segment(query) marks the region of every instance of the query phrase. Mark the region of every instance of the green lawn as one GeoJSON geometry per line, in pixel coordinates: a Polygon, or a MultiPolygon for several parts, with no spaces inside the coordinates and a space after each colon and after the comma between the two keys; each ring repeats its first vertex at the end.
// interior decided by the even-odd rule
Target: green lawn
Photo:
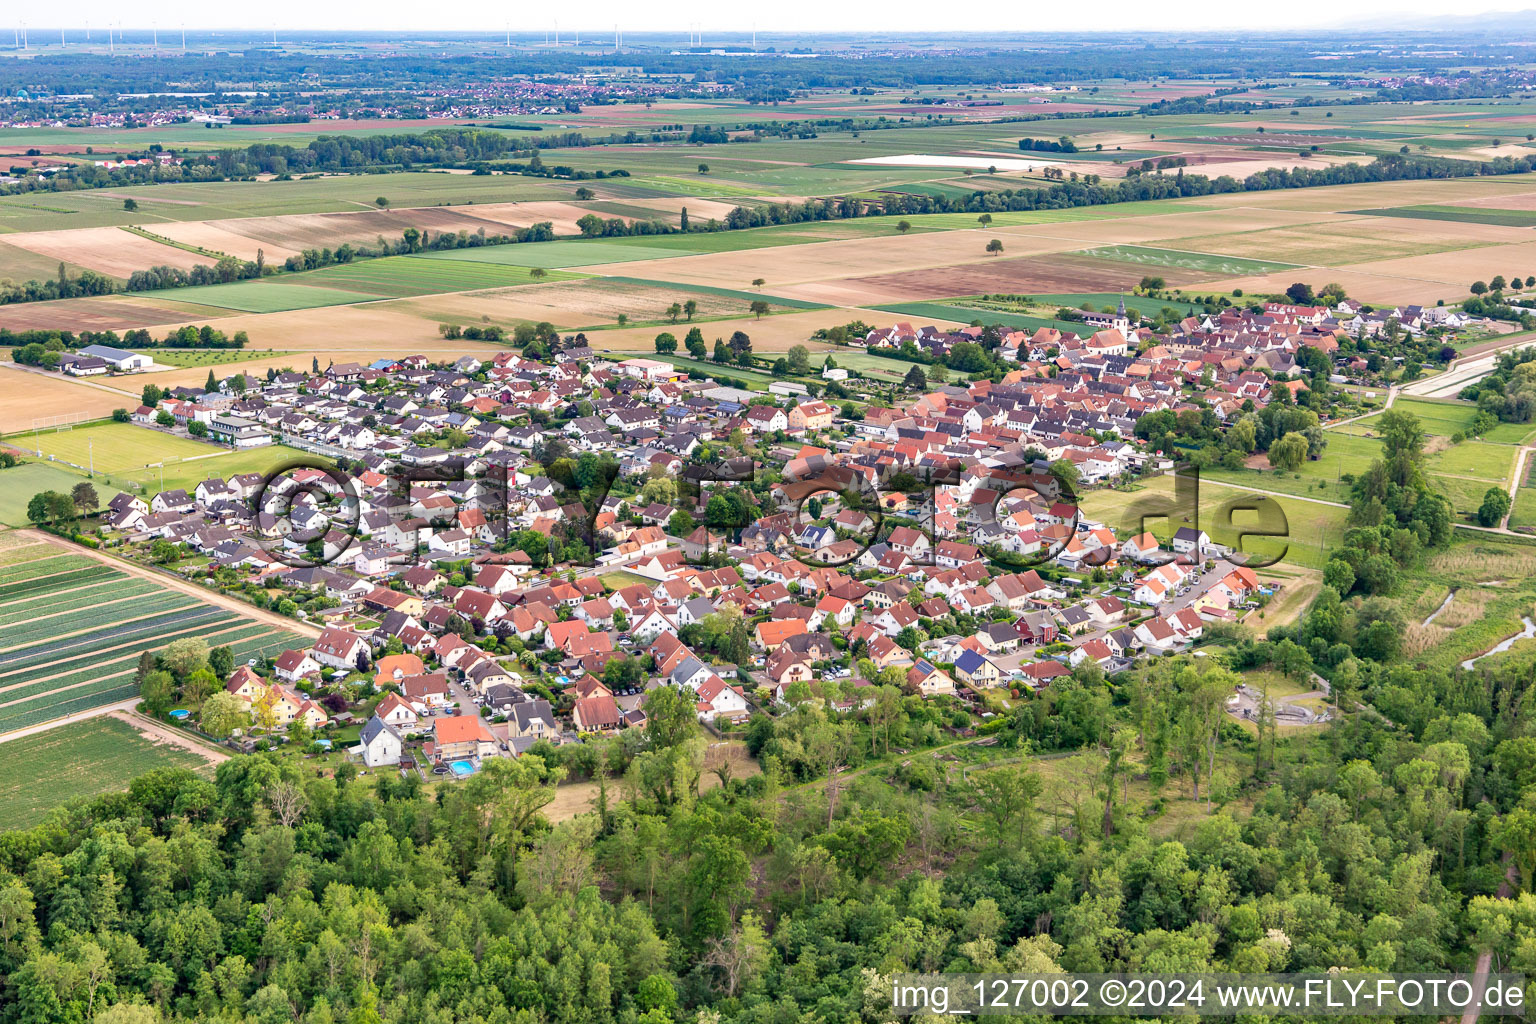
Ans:
{"type": "MultiPolygon", "coordinates": [[[[1326,549],[1337,546],[1344,533],[1347,508],[1302,501],[1288,496],[1272,498],[1284,515],[1284,539],[1269,539],[1251,536],[1242,541],[1242,550],[1262,558],[1279,558],[1275,565],[1296,565],[1320,568],[1326,563],[1326,549]]],[[[1258,528],[1258,515],[1234,510],[1249,501],[1242,487],[1228,487],[1203,477],[1198,492],[1198,513],[1187,517],[1181,513],[1175,520],[1146,517],[1145,526],[1155,535],[1166,540],[1179,526],[1199,524],[1218,544],[1237,544],[1237,533],[1244,528],[1258,528]],[[1229,511],[1232,527],[1224,527],[1223,510],[1229,511]]],[[[1173,495],[1173,478],[1165,476],[1152,479],[1139,489],[1128,491],[1093,490],[1080,495],[1079,503],[1083,516],[1099,520],[1114,528],[1120,537],[1132,536],[1143,528],[1144,502],[1161,502],[1173,495]]],[[[1251,484],[1256,487],[1265,486],[1256,479],[1251,484]]]]}
{"type": "Polygon", "coordinates": [[[1132,245],[1114,245],[1085,250],[1081,254],[1114,261],[1149,266],[1192,270],[1228,277],[1259,275],[1300,268],[1297,264],[1263,261],[1238,257],[1132,245]]]}
{"type": "MultiPolygon", "coordinates": [[[[1204,469],[1202,479],[1343,503],[1349,502],[1351,484],[1342,478],[1360,476],[1380,454],[1381,446],[1377,439],[1329,430],[1328,443],[1318,460],[1307,460],[1296,472],[1278,472],[1268,469],[1204,469]]],[[[1425,468],[1432,481],[1451,498],[1458,512],[1475,512],[1489,486],[1506,486],[1515,453],[1512,446],[1469,440],[1426,457],[1425,468]]]]}
{"type": "MultiPolygon", "coordinates": [[[[26,514],[27,505],[32,496],[42,491],[51,490],[67,493],[85,477],[60,467],[38,462],[28,462],[0,472],[0,522],[12,526],[28,526],[26,514]]],[[[103,506],[117,494],[119,489],[98,481],[96,490],[103,506]]]]}
{"type": "Polygon", "coordinates": [[[180,367],[216,366],[291,354],[283,350],[243,349],[152,349],[144,351],[150,354],[158,365],[180,367]]]}
{"type": "Polygon", "coordinates": [[[226,449],[211,458],[169,463],[162,468],[141,468],[110,474],[109,480],[123,489],[151,495],[163,489],[192,489],[201,481],[215,476],[224,478],[248,472],[265,473],[275,468],[302,461],[307,464],[319,463],[330,464],[329,460],[282,445],[235,451],[226,449]]]}
{"type": "Polygon", "coordinates": [[[376,300],[380,295],[322,287],[254,280],[213,285],[150,291],[139,294],[156,298],[191,302],[203,305],[254,313],[269,313],[347,304],[376,300]]]}
{"type": "Polygon", "coordinates": [[[210,774],[207,760],[191,751],[166,743],[157,743],[147,739],[126,722],[108,717],[64,726],[0,745],[0,830],[34,824],[67,800],[124,790],[132,779],[156,768],[179,767],[210,774]]]}
{"type": "MultiPolygon", "coordinates": [[[[1477,406],[1454,399],[1430,399],[1399,397],[1392,408],[1408,411],[1418,417],[1426,433],[1448,438],[1458,432],[1466,433],[1477,413],[1477,406]]],[[[1536,434],[1536,424],[1501,423],[1480,437],[1482,441],[1497,444],[1527,444],[1536,434]]],[[[1339,431],[1362,435],[1376,432],[1380,412],[1342,428],[1339,431]]]]}
{"type": "Polygon", "coordinates": [[[218,455],[227,449],[133,424],[101,422],[59,431],[44,431],[9,435],[6,442],[35,455],[40,450],[44,459],[51,455],[81,467],[93,467],[98,474],[122,472],[165,460],[218,455]]]}

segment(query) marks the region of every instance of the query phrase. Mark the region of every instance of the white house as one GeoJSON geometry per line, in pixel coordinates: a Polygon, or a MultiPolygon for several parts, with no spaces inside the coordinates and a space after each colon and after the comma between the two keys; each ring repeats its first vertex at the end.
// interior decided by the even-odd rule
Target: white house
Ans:
{"type": "Polygon", "coordinates": [[[401,735],[394,727],[375,715],[361,730],[359,747],[354,748],[368,767],[379,767],[399,764],[403,749],[403,741],[401,735]]]}

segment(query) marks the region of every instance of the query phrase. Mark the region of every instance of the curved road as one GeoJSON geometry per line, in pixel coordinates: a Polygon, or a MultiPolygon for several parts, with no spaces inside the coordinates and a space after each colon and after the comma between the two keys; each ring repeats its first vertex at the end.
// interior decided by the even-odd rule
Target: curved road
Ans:
{"type": "Polygon", "coordinates": [[[1433,398],[1453,397],[1463,388],[1491,372],[1501,353],[1536,344],[1536,333],[1524,332],[1499,341],[1494,347],[1471,355],[1460,356],[1450,362],[1443,373],[1411,382],[1401,387],[1405,394],[1416,397],[1433,398]]]}

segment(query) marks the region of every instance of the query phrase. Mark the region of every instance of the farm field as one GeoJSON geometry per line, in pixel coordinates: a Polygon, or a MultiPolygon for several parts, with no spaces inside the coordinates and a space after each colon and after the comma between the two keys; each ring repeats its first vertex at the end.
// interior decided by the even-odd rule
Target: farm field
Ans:
{"type": "Polygon", "coordinates": [[[0,734],[134,697],[138,693],[133,675],[140,655],[183,637],[204,637],[211,646],[229,645],[239,660],[283,650],[299,637],[98,561],[49,544],[22,546],[26,539],[6,536],[26,557],[0,567],[0,734]]]}
{"type": "Polygon", "coordinates": [[[380,296],[331,288],[265,281],[241,281],[232,283],[144,292],[147,297],[165,299],[183,298],[200,304],[245,312],[263,313],[294,310],[377,300],[380,296]]]}
{"type": "Polygon", "coordinates": [[[212,265],[215,260],[117,228],[104,227],[79,230],[56,230],[15,233],[6,236],[7,243],[53,261],[63,261],[92,269],[116,278],[126,278],[134,271],[165,265],[187,270],[199,265],[212,265]]]}
{"type": "Polygon", "coordinates": [[[1104,260],[1134,264],[1142,267],[1165,268],[1183,271],[1193,271],[1212,276],[1233,276],[1272,273],[1279,270],[1299,269],[1299,265],[1270,260],[1246,259],[1204,252],[1125,245],[1086,249],[1082,254],[1104,260]]]}
{"type": "Polygon", "coordinates": [[[561,271],[546,271],[542,279],[531,275],[530,268],[468,260],[431,260],[408,256],[394,256],[323,268],[289,278],[295,285],[331,287],[382,296],[396,297],[508,287],[544,281],[572,280],[581,276],[561,271]]]}
{"type": "Polygon", "coordinates": [[[416,259],[498,264],[510,266],[554,268],[655,259],[697,254],[697,250],[676,250],[662,247],[621,244],[604,240],[590,241],[571,240],[565,241],[538,242],[418,254],[416,259]]]}
{"type": "Polygon", "coordinates": [[[20,431],[29,431],[38,419],[79,414],[106,417],[116,408],[127,407],[140,393],[137,387],[131,394],[104,384],[100,386],[54,374],[35,373],[0,364],[0,441],[8,441],[7,435],[20,431]]]}
{"type": "Polygon", "coordinates": [[[1387,217],[1456,222],[1472,224],[1486,224],[1513,227],[1536,227],[1536,211],[1532,211],[1451,205],[1423,205],[1415,206],[1349,211],[1376,217],[1387,217]]]}
{"type": "Polygon", "coordinates": [[[0,830],[33,824],[44,819],[51,810],[68,800],[124,790],[135,777],[157,768],[185,768],[211,776],[208,758],[176,744],[151,739],[130,723],[113,717],[100,717],[13,740],[0,747],[0,830]]]}

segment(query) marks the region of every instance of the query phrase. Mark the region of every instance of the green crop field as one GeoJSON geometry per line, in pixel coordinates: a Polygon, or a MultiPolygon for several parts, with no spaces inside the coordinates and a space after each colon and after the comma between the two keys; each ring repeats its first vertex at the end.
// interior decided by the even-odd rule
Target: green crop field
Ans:
{"type": "Polygon", "coordinates": [[[68,800],[124,790],[133,778],[157,768],[178,767],[210,775],[209,760],[180,746],[148,740],[135,727],[119,719],[103,718],[76,723],[11,741],[0,747],[0,830],[33,824],[45,818],[48,812],[68,800]]]}
{"type": "Polygon", "coordinates": [[[1279,271],[1300,268],[1297,264],[1264,261],[1213,254],[1131,245],[1115,245],[1083,250],[1080,254],[1108,260],[1154,267],[1162,267],[1194,270],[1215,275],[1231,277],[1268,274],[1279,271]]]}
{"type": "Polygon", "coordinates": [[[379,295],[322,287],[254,280],[203,286],[149,291],[137,293],[147,297],[193,302],[204,305],[255,313],[279,312],[378,300],[379,295]]]}
{"type": "Polygon", "coordinates": [[[559,241],[527,243],[420,254],[416,258],[498,264],[521,267],[559,268],[583,265],[666,258],[697,254],[699,250],[646,246],[605,241],[566,240],[559,241]]]}
{"type": "Polygon", "coordinates": [[[0,627],[6,639],[0,654],[0,734],[127,699],[136,693],[134,674],[140,655],[182,638],[202,637],[212,646],[229,645],[241,659],[292,645],[296,636],[179,592],[170,592],[155,581],[132,576],[109,564],[60,552],[52,545],[32,545],[13,550],[22,557],[0,568],[0,627]]]}
{"type": "Polygon", "coordinates": [[[1354,210],[1345,212],[1374,216],[1445,221],[1518,227],[1536,227],[1536,211],[1442,205],[1423,205],[1418,206],[1354,210]]]}
{"type": "MultiPolygon", "coordinates": [[[[385,296],[396,297],[507,287],[535,283],[579,279],[582,275],[557,271],[547,271],[542,279],[531,276],[530,268],[468,259],[424,259],[413,256],[395,256],[324,268],[293,276],[291,282],[306,286],[329,286],[369,293],[371,297],[385,296]]],[[[453,250],[440,254],[446,257],[482,250],[453,250]]]]}

